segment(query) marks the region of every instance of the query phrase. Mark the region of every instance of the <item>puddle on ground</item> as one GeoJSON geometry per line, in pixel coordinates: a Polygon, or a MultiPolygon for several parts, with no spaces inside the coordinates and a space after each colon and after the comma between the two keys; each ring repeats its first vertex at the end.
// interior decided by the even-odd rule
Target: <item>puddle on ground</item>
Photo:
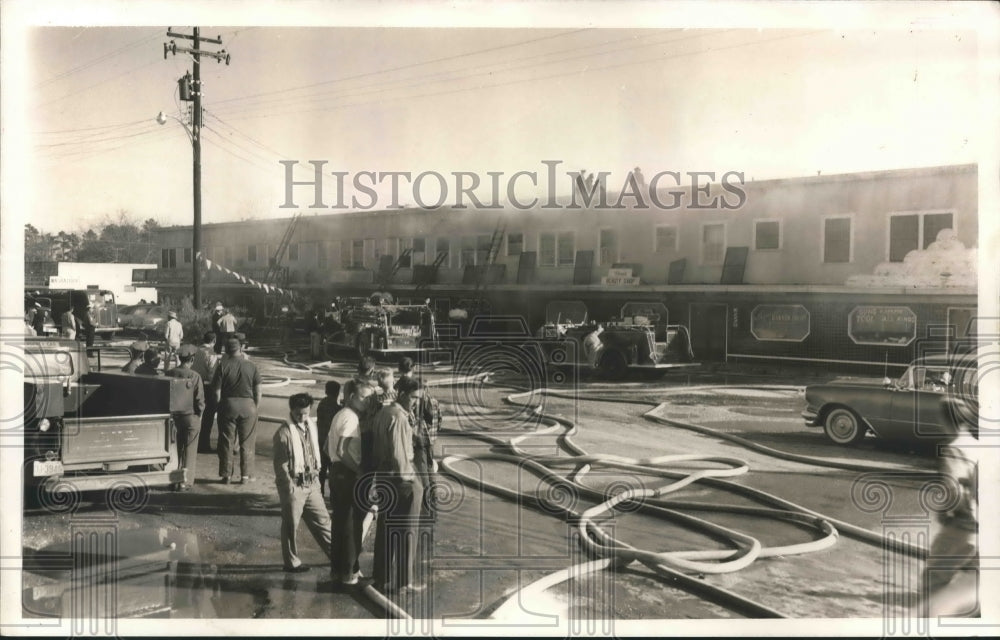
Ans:
{"type": "Polygon", "coordinates": [[[212,549],[203,546],[196,535],[164,528],[121,531],[99,527],[74,530],[72,540],[37,550],[25,550],[22,604],[25,617],[57,617],[66,619],[137,618],[223,618],[302,617],[315,618],[356,617],[371,618],[370,612],[352,597],[332,598],[333,586],[324,566],[304,574],[285,574],[280,564],[219,564],[202,562],[202,553],[213,557],[212,549]]]}

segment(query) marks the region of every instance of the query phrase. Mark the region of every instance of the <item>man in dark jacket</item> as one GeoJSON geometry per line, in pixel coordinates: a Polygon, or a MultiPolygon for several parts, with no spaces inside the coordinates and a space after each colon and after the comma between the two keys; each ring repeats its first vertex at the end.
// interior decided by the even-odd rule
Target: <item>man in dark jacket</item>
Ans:
{"type": "Polygon", "coordinates": [[[400,382],[398,396],[391,405],[383,407],[376,416],[372,425],[372,463],[379,495],[392,497],[380,510],[376,527],[376,537],[374,553],[374,569],[375,587],[384,591],[408,590],[419,591],[425,586],[415,581],[414,564],[416,557],[418,529],[423,491],[423,486],[414,465],[412,410],[423,394],[423,387],[417,379],[408,378],[400,382]]]}
{"type": "MultiPolygon", "coordinates": [[[[202,345],[197,350],[192,363],[192,369],[199,374],[206,385],[211,385],[220,356],[215,353],[216,334],[212,331],[204,333],[202,345]]],[[[206,407],[202,415],[198,446],[198,453],[211,453],[211,435],[215,420],[217,409],[215,394],[209,393],[210,389],[206,388],[206,407]]]]}
{"type": "Polygon", "coordinates": [[[180,464],[184,471],[184,481],[176,488],[181,491],[188,491],[194,483],[197,458],[196,445],[201,425],[201,416],[205,408],[205,394],[201,377],[198,373],[192,370],[192,364],[198,349],[194,345],[184,344],[177,351],[179,366],[170,369],[165,375],[185,380],[188,387],[192,389],[191,402],[188,406],[181,407],[172,412],[178,435],[177,445],[180,464]]]}
{"type": "Polygon", "coordinates": [[[160,363],[160,356],[159,351],[153,348],[147,348],[143,355],[143,363],[135,368],[134,373],[141,375],[148,375],[157,376],[162,374],[159,369],[160,363]]]}
{"type": "Polygon", "coordinates": [[[242,347],[239,338],[230,338],[225,346],[227,357],[221,360],[215,373],[212,386],[217,399],[219,431],[218,450],[219,462],[219,473],[224,484],[230,484],[234,465],[232,458],[237,439],[240,458],[241,482],[245,484],[252,480],[256,433],[257,413],[261,397],[261,378],[255,363],[242,357],[242,347]]]}

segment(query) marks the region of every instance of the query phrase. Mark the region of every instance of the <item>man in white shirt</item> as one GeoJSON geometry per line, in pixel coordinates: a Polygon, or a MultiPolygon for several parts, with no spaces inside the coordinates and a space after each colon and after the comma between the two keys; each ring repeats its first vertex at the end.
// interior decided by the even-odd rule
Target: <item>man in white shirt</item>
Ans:
{"type": "Polygon", "coordinates": [[[365,409],[370,397],[376,390],[370,385],[358,385],[352,380],[345,383],[345,407],[334,415],[325,448],[331,463],[329,482],[331,489],[332,542],[331,551],[331,572],[334,579],[346,585],[357,584],[360,575],[359,558],[362,549],[363,535],[362,527],[366,512],[357,495],[358,480],[362,470],[362,454],[359,416],[365,409]]]}
{"type": "Polygon", "coordinates": [[[167,354],[165,368],[170,368],[183,339],[184,334],[182,325],[178,319],[176,311],[168,311],[168,320],[165,326],[165,338],[167,345],[167,354]]]}

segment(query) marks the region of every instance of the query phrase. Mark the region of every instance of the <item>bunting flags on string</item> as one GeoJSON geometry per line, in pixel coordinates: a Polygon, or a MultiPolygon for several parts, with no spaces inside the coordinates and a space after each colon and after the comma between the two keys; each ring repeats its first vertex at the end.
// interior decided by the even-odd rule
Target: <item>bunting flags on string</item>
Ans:
{"type": "Polygon", "coordinates": [[[227,274],[237,279],[242,283],[251,285],[268,293],[275,292],[284,295],[295,296],[294,291],[260,282],[246,276],[221,265],[203,256],[201,252],[198,252],[195,257],[202,262],[208,270],[214,269],[227,274]]]}

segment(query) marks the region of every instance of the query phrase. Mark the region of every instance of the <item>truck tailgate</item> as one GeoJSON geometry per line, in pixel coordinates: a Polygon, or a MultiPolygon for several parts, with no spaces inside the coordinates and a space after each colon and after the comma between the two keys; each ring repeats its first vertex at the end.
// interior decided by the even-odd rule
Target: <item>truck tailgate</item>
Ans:
{"type": "Polygon", "coordinates": [[[173,437],[171,420],[168,414],[155,415],[90,418],[66,418],[62,446],[62,463],[68,468],[81,464],[160,459],[164,463],[170,458],[170,442],[173,437]]]}

